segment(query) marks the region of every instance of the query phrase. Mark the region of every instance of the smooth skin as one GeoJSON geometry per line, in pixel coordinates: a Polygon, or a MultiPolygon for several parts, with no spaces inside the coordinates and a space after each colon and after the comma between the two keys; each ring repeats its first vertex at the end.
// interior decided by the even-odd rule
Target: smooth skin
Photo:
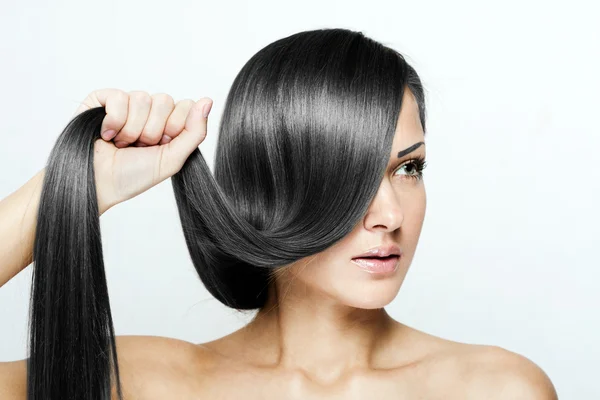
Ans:
{"type": "MultiPolygon", "coordinates": [[[[268,303],[248,325],[220,339],[200,344],[170,338],[147,336],[117,336],[117,344],[123,389],[126,399],[303,399],[424,399],[557,400],[554,386],[544,371],[527,358],[499,347],[460,343],[433,336],[396,321],[383,308],[397,295],[416,250],[425,214],[426,200],[424,182],[412,178],[406,162],[417,155],[425,155],[425,145],[398,160],[397,152],[425,139],[412,92],[406,90],[386,173],[377,194],[363,219],[347,237],[324,251],[281,268],[270,286],[268,303]],[[404,252],[397,270],[393,275],[377,278],[360,269],[349,259],[371,248],[390,242],[398,244],[404,252]]],[[[212,106],[212,100],[205,98],[198,101],[184,100],[175,104],[170,96],[162,94],[152,96],[140,91],[126,93],[117,89],[103,89],[90,94],[75,114],[91,107],[104,106],[108,109],[101,131],[113,129],[117,134],[97,141],[95,158],[96,180],[100,213],[143,192],[179,171],[185,160],[206,136],[208,119],[201,111],[204,105],[212,106]]],[[[0,287],[30,264],[37,211],[44,169],[19,189],[0,202],[0,287]]],[[[26,360],[0,363],[0,399],[26,399],[26,360]]]]}

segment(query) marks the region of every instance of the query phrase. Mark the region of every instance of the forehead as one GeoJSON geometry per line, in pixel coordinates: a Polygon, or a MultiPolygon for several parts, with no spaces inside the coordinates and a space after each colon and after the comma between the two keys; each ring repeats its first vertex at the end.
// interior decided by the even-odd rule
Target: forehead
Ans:
{"type": "Polygon", "coordinates": [[[395,159],[398,151],[406,148],[416,143],[424,140],[424,134],[420,118],[418,105],[414,96],[410,90],[406,87],[403,97],[401,110],[399,114],[392,149],[392,155],[395,159]]]}

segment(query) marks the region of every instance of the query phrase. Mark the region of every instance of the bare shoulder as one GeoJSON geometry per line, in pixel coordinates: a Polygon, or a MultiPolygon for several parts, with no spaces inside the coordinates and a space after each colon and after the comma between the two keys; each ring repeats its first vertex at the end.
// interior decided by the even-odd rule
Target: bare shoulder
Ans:
{"type": "MultiPolygon", "coordinates": [[[[199,392],[197,385],[202,385],[201,380],[197,377],[204,376],[203,372],[210,370],[214,359],[211,351],[204,347],[182,340],[171,338],[155,336],[117,336],[116,340],[120,378],[124,396],[130,400],[141,399],[148,400],[170,398],[182,398],[188,393],[199,392]]],[[[0,398],[10,400],[26,400],[26,359],[9,362],[0,362],[0,398]]]]}
{"type": "Polygon", "coordinates": [[[207,348],[183,340],[171,338],[154,336],[118,336],[117,341],[120,373],[124,395],[130,399],[145,399],[186,398],[190,393],[199,392],[203,383],[199,377],[205,376],[215,363],[215,357],[207,348]]]}
{"type": "Polygon", "coordinates": [[[4,362],[0,362],[0,399],[15,400],[26,400],[26,360],[18,360],[20,361],[4,362]]]}
{"type": "MultiPolygon", "coordinates": [[[[444,339],[404,325],[402,332],[405,338],[405,347],[417,352],[408,360],[419,360],[408,364],[421,366],[424,376],[431,377],[430,386],[443,391],[445,397],[452,392],[452,397],[464,399],[517,400],[557,400],[557,394],[551,381],[544,371],[531,360],[521,355],[497,346],[470,344],[444,339]]],[[[436,396],[442,394],[436,392],[436,396]]]]}
{"type": "Polygon", "coordinates": [[[463,372],[468,384],[469,398],[488,398],[494,400],[512,399],[517,400],[557,400],[557,394],[553,384],[545,372],[536,364],[526,357],[497,346],[471,346],[473,347],[463,356],[463,372]]]}

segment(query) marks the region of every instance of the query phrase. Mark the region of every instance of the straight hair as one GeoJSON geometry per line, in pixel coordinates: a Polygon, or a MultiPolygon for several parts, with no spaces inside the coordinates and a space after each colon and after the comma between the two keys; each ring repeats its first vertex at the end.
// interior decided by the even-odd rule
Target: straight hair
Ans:
{"type": "MultiPolygon", "coordinates": [[[[256,53],[238,72],[227,96],[219,128],[213,175],[198,147],[171,178],[179,216],[191,261],[207,290],[223,304],[237,310],[255,310],[264,307],[274,271],[330,247],[350,233],[365,214],[383,179],[405,90],[409,89],[415,98],[424,132],[426,127],[425,101],[421,79],[400,53],[356,31],[341,28],[304,31],[273,42],[256,53]]],[[[34,242],[27,375],[27,394],[29,400],[109,400],[112,396],[122,399],[116,346],[103,258],[94,170],[94,146],[107,110],[97,106],[74,117],[60,135],[49,156],[44,178],[34,242]]]]}

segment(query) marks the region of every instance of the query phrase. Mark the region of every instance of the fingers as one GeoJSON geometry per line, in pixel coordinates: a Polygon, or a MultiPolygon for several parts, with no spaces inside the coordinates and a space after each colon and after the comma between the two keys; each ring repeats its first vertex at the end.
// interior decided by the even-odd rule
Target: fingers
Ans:
{"type": "Polygon", "coordinates": [[[95,107],[101,107],[105,106],[107,98],[112,94],[116,92],[122,92],[120,89],[107,88],[94,91],[87,96],[80,105],[74,114],[72,118],[78,115],[84,111],[88,110],[95,107]]]}
{"type": "Polygon", "coordinates": [[[97,106],[104,106],[107,114],[103,120],[101,128],[101,135],[106,140],[111,140],[126,123],[128,116],[128,110],[129,96],[124,91],[118,90],[102,90],[94,92],[96,95],[97,106]]]}
{"type": "Polygon", "coordinates": [[[188,157],[200,144],[205,139],[207,132],[207,118],[213,103],[210,98],[206,97],[201,99],[192,106],[185,120],[184,128],[179,135],[166,145],[163,152],[165,172],[168,177],[179,171],[188,157]]]}
{"type": "MultiPolygon", "coordinates": [[[[194,106],[202,107],[208,101],[212,107],[212,100],[206,97],[196,102],[190,99],[185,99],[174,104],[173,98],[167,94],[161,93],[151,96],[145,91],[132,91],[128,93],[118,89],[109,88],[97,90],[89,94],[76,111],[75,115],[94,107],[105,107],[106,115],[102,122],[101,131],[103,139],[107,141],[113,140],[116,147],[123,148],[132,144],[139,146],[163,145],[178,137],[186,130],[194,135],[192,141],[184,140],[184,146],[193,142],[198,142],[195,147],[204,139],[197,135],[202,127],[195,125],[199,122],[195,120],[188,121],[191,111],[194,106]],[[186,128],[188,123],[193,124],[186,128]]],[[[204,137],[206,134],[206,126],[204,126],[204,137]]]]}
{"type": "Polygon", "coordinates": [[[190,99],[183,99],[176,104],[174,109],[168,119],[164,131],[164,135],[158,144],[165,144],[170,142],[174,138],[178,136],[184,128],[187,116],[190,110],[196,102],[190,99]]]}
{"type": "Polygon", "coordinates": [[[121,148],[126,147],[135,142],[140,136],[148,118],[150,111],[152,99],[147,92],[138,91],[129,92],[128,114],[125,124],[113,139],[116,147],[121,148]]]}
{"type": "Polygon", "coordinates": [[[136,146],[149,146],[158,144],[162,137],[168,119],[175,107],[173,98],[167,94],[161,93],[151,96],[151,106],[148,119],[139,137],[135,143],[136,146]]]}
{"type": "Polygon", "coordinates": [[[123,91],[119,89],[109,88],[94,91],[87,96],[82,102],[74,114],[72,118],[74,118],[81,113],[92,108],[101,107],[105,107],[107,114],[102,123],[101,130],[101,134],[105,140],[111,140],[123,126],[127,118],[127,113],[128,95],[123,91]]]}

